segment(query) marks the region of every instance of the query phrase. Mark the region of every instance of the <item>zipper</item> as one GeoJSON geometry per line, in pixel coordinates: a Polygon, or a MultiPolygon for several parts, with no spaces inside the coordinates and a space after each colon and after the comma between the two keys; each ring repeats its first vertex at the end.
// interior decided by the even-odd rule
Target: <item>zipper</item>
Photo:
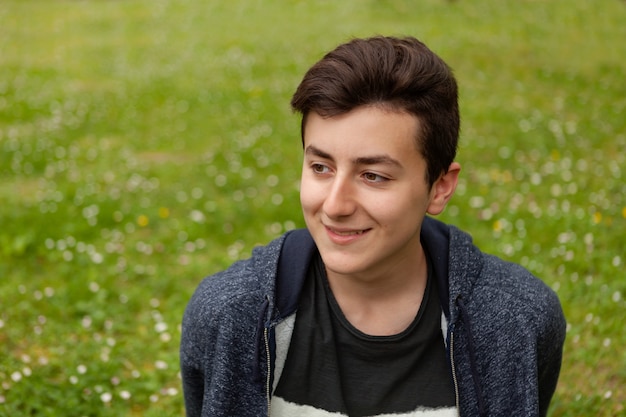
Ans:
{"type": "Polygon", "coordinates": [[[268,417],[270,416],[271,404],[271,391],[270,387],[271,373],[271,363],[269,344],[268,328],[266,326],[264,329],[264,340],[266,352],[267,366],[266,389],[267,413],[268,417]]]}
{"type": "Polygon", "coordinates": [[[456,369],[454,359],[454,331],[450,331],[450,355],[452,375],[454,385],[455,393],[455,401],[458,414],[460,415],[459,393],[458,382],[456,373],[456,369]]]}

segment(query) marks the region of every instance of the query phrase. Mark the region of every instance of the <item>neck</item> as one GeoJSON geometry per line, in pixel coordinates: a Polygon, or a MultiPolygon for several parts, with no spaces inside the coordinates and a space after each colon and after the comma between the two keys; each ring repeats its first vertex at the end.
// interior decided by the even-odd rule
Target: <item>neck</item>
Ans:
{"type": "Polygon", "coordinates": [[[407,265],[395,268],[376,275],[341,275],[327,270],[329,284],[335,298],[347,320],[356,328],[369,335],[384,336],[397,334],[403,331],[413,322],[420,308],[427,282],[427,265],[424,252],[420,250],[418,256],[407,265]]]}

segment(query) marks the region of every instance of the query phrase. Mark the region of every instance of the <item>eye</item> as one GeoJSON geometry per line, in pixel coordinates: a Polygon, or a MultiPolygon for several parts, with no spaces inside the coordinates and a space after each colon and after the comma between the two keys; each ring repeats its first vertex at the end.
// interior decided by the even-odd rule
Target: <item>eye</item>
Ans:
{"type": "Polygon", "coordinates": [[[362,176],[367,182],[378,183],[389,181],[389,179],[378,174],[371,172],[364,172],[362,176]]]}
{"type": "Polygon", "coordinates": [[[319,174],[325,174],[329,172],[329,167],[328,167],[325,165],[317,163],[313,163],[315,164],[311,164],[311,168],[314,173],[319,174]]]}

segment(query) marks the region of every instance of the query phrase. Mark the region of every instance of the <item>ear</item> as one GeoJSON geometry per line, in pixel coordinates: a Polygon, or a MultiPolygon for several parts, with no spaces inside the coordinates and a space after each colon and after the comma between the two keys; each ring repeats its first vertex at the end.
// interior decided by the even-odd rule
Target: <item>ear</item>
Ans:
{"type": "Polygon", "coordinates": [[[446,173],[441,175],[433,185],[431,191],[431,198],[426,212],[432,215],[437,215],[442,212],[453,195],[458,183],[458,179],[461,169],[460,163],[453,162],[446,173]]]}

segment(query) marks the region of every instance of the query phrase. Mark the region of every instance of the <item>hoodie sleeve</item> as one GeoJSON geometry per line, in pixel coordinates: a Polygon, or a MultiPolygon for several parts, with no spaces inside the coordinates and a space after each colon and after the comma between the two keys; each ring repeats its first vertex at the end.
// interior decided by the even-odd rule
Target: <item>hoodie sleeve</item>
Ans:
{"type": "Polygon", "coordinates": [[[470,416],[482,398],[488,415],[520,415],[545,416],[556,387],[561,366],[562,352],[565,335],[565,320],[559,299],[551,288],[520,265],[504,261],[492,255],[486,255],[474,250],[476,256],[464,264],[454,263],[458,278],[451,283],[461,282],[464,286],[453,299],[463,300],[463,308],[458,309],[461,319],[452,323],[456,326],[455,353],[457,370],[460,377],[461,404],[470,416]],[[469,365],[473,360],[466,350],[475,352],[476,364],[473,371],[469,365]],[[474,381],[466,375],[475,375],[474,381]],[[469,343],[470,338],[473,343],[473,349],[469,343]]]}
{"type": "Polygon", "coordinates": [[[202,406],[204,394],[204,390],[205,376],[202,365],[202,358],[205,356],[200,347],[204,345],[201,341],[203,332],[196,321],[202,315],[198,313],[198,305],[192,300],[187,307],[183,320],[181,341],[180,346],[180,365],[186,413],[188,417],[200,417],[202,414],[202,406]]]}
{"type": "Polygon", "coordinates": [[[208,376],[203,369],[209,354],[206,350],[210,348],[210,330],[207,325],[211,320],[211,316],[203,306],[205,301],[203,288],[207,282],[203,282],[194,294],[185,311],[182,324],[182,332],[180,350],[180,358],[181,374],[186,415],[190,417],[198,417],[202,416],[203,401],[205,389],[205,380],[208,376]]]}
{"type": "Polygon", "coordinates": [[[187,417],[262,416],[267,406],[265,382],[267,368],[265,346],[262,342],[264,334],[259,328],[267,317],[268,295],[273,293],[273,282],[282,239],[276,239],[267,246],[254,248],[251,258],[236,262],[227,269],[204,279],[196,289],[185,310],[182,322],[180,350],[180,361],[182,385],[187,417]]]}
{"type": "Polygon", "coordinates": [[[234,415],[240,416],[259,415],[259,407],[264,407],[265,399],[263,384],[259,384],[255,376],[260,365],[257,347],[258,332],[257,326],[262,298],[258,290],[248,263],[238,263],[226,271],[204,279],[190,300],[183,317],[180,352],[181,377],[187,417],[229,416],[234,415]]]}
{"type": "Polygon", "coordinates": [[[562,353],[566,332],[566,321],[557,295],[551,290],[547,290],[545,294],[545,298],[541,304],[543,310],[542,315],[545,319],[542,326],[539,330],[537,345],[538,369],[538,377],[539,407],[541,416],[547,415],[549,405],[556,388],[562,361],[562,353]]]}

